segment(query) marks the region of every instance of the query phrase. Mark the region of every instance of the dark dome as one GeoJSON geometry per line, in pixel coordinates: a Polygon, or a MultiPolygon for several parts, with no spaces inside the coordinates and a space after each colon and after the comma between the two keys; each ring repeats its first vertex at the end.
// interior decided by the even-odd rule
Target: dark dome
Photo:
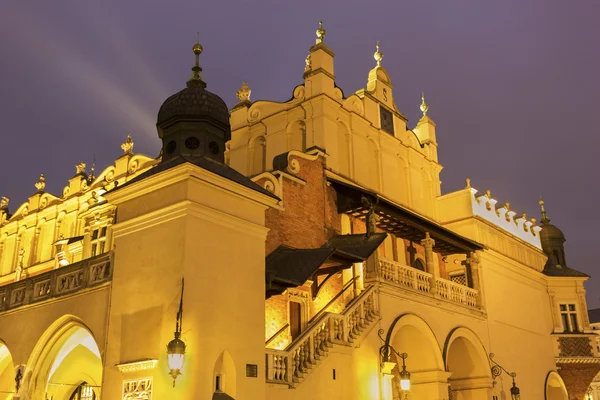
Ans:
{"type": "Polygon", "coordinates": [[[208,91],[205,88],[201,87],[188,87],[173,95],[166,99],[160,108],[157,120],[157,125],[167,124],[173,119],[179,118],[184,119],[205,119],[214,121],[229,126],[229,114],[227,106],[223,100],[215,94],[208,91]]]}
{"type": "Polygon", "coordinates": [[[543,243],[546,240],[560,240],[564,242],[566,240],[564,234],[559,228],[554,225],[548,223],[546,224],[542,224],[542,229],[540,232],[540,239],[543,243]]]}

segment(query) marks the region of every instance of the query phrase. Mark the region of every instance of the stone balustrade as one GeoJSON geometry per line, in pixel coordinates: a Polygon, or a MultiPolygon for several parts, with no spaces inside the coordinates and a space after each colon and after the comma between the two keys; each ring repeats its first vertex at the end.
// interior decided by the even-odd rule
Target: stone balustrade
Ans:
{"type": "Polygon", "coordinates": [[[0,287],[0,313],[26,305],[39,302],[52,298],[60,297],[102,284],[112,279],[111,253],[104,254],[46,272],[0,287]]]}
{"type": "Polygon", "coordinates": [[[380,279],[398,286],[426,294],[436,298],[440,298],[450,302],[477,308],[478,306],[478,291],[468,287],[439,277],[434,280],[432,274],[392,261],[380,258],[379,261],[379,273],[380,279]]]}
{"type": "Polygon", "coordinates": [[[310,327],[285,350],[266,349],[266,371],[267,382],[285,384],[293,386],[304,378],[321,359],[327,356],[330,347],[336,344],[350,346],[358,339],[360,335],[375,319],[379,312],[377,299],[373,285],[363,292],[340,314],[327,312],[320,316],[317,320],[310,324],[310,327]]]}

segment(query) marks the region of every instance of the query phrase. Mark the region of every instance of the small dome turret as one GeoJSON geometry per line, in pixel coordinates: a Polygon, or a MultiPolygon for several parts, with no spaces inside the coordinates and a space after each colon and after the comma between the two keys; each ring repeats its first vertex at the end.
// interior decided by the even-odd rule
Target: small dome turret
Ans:
{"type": "Polygon", "coordinates": [[[231,138],[231,132],[228,109],[226,103],[217,95],[206,90],[206,84],[202,78],[199,57],[204,50],[198,41],[193,47],[196,61],[186,88],[166,99],[160,108],[157,119],[157,128],[159,137],[163,140],[162,159],[163,163],[177,156],[185,156],[189,157],[202,156],[224,162],[225,143],[231,138]]]}

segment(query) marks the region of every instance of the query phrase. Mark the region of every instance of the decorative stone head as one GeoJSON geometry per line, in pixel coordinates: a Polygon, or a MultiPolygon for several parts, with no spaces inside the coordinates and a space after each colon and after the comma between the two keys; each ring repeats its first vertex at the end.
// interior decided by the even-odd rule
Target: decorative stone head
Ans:
{"type": "Polygon", "coordinates": [[[41,174],[38,182],[35,183],[35,186],[38,192],[43,192],[45,188],[46,184],[46,180],[44,174],[41,174]]]}
{"type": "Polygon", "coordinates": [[[82,162],[81,162],[75,166],[76,170],[76,175],[85,174],[86,172],[86,163],[82,162]]]}
{"type": "Polygon", "coordinates": [[[134,143],[132,139],[131,135],[128,134],[125,142],[121,144],[121,148],[126,155],[132,155],[133,153],[134,143]]]}

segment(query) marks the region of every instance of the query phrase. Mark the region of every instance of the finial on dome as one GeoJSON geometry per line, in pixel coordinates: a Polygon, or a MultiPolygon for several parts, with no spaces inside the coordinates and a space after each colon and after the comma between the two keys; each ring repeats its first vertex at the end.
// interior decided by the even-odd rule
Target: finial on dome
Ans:
{"type": "Polygon", "coordinates": [[[326,31],[323,27],[323,22],[321,21],[319,21],[319,27],[316,32],[317,39],[316,40],[316,44],[318,44],[324,42],[324,39],[326,35],[326,31]]]}
{"type": "Polygon", "coordinates": [[[236,96],[239,100],[240,103],[247,102],[251,101],[250,100],[251,90],[248,85],[246,81],[243,81],[240,89],[236,92],[236,96]]]}
{"type": "Polygon", "coordinates": [[[94,181],[95,179],[95,172],[96,158],[94,153],[93,157],[93,161],[91,167],[91,172],[88,178],[88,180],[90,183],[94,181]]]}
{"type": "Polygon", "coordinates": [[[38,182],[35,183],[35,186],[38,192],[43,192],[46,185],[45,181],[46,181],[44,174],[41,174],[39,178],[38,182]]]}
{"type": "Polygon", "coordinates": [[[374,54],[374,58],[377,63],[378,68],[381,64],[382,58],[383,58],[383,54],[380,50],[379,41],[377,41],[376,47],[376,51],[374,54]]]}
{"type": "Polygon", "coordinates": [[[539,204],[541,208],[541,214],[542,218],[541,221],[543,224],[546,224],[550,222],[550,220],[547,216],[547,214],[545,208],[545,203],[541,195],[540,196],[539,204]]]}
{"type": "Polygon", "coordinates": [[[203,80],[201,74],[202,69],[199,64],[199,55],[203,52],[203,48],[199,41],[199,31],[198,36],[197,43],[193,47],[193,51],[195,55],[195,64],[192,70],[192,74],[189,81],[187,83],[187,88],[200,87],[205,88],[206,84],[203,80]]]}
{"type": "Polygon", "coordinates": [[[468,176],[465,180],[466,184],[466,188],[468,189],[471,188],[471,180],[468,176]]]}
{"type": "Polygon", "coordinates": [[[425,100],[424,94],[422,91],[422,102],[420,106],[420,110],[422,111],[424,117],[428,115],[427,114],[429,107],[425,100]]]}

